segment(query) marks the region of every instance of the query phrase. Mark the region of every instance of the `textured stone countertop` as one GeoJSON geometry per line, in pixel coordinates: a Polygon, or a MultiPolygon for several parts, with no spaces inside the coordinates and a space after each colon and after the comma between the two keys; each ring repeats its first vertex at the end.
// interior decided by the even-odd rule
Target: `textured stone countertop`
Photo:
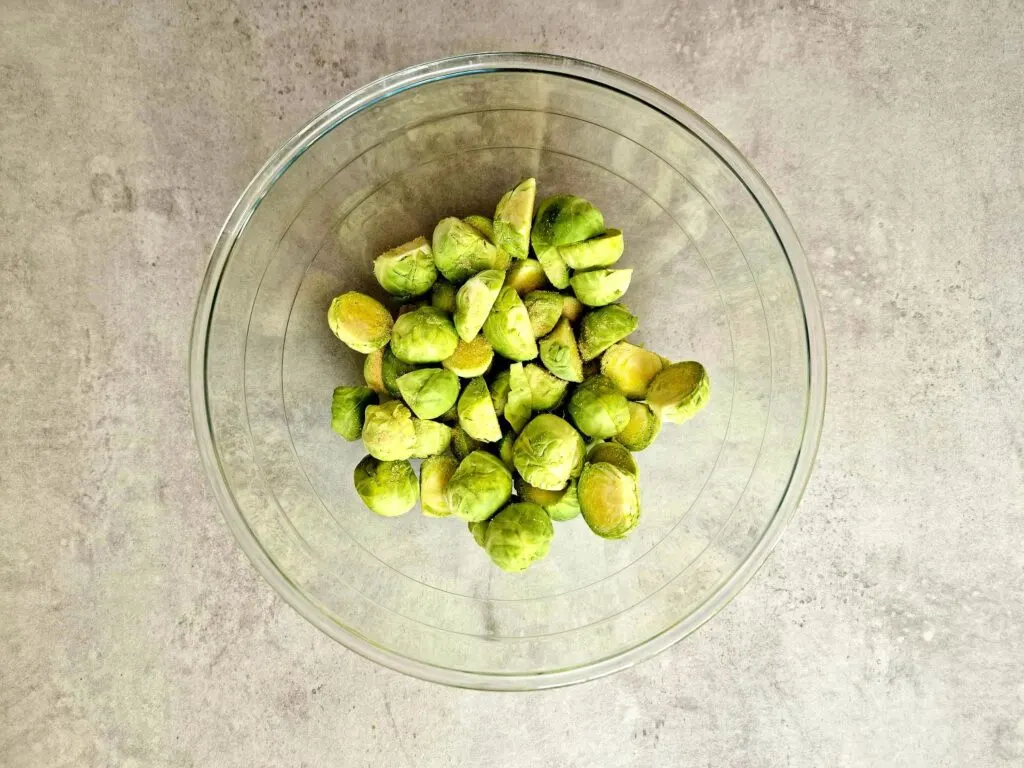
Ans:
{"type": "Polygon", "coordinates": [[[1024,764],[1024,261],[1024,12],[1013,2],[670,2],[647,0],[468,2],[52,2],[7,0],[0,5],[0,446],[0,764],[6,766],[231,767],[338,766],[1019,766],[1024,764]],[[739,597],[699,632],[646,664],[585,686],[523,695],[466,692],[421,682],[376,666],[328,640],[277,597],[236,547],[202,474],[190,425],[185,363],[192,310],[210,247],[233,201],[270,152],[320,109],[352,89],[397,68],[454,53],[486,49],[550,51],[590,59],[639,77],[687,102],[729,136],[764,175],[797,226],[816,276],[829,340],[830,397],[818,463],[798,515],[769,561],[739,597]]]}

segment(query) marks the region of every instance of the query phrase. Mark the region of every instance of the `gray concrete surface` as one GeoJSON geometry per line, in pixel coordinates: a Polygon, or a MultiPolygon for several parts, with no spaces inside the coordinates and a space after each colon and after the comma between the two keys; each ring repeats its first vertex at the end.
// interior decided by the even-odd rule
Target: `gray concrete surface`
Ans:
{"type": "Polygon", "coordinates": [[[0,759],[3,766],[881,766],[1024,765],[1024,260],[1024,90],[1024,16],[1015,2],[623,2],[415,3],[36,2],[5,0],[0,8],[0,759]],[[799,228],[819,283],[831,349],[829,411],[818,466],[797,519],[769,562],[740,597],[701,632],[647,664],[584,687],[522,696],[462,692],[412,680],[375,666],[328,641],[275,596],[237,549],[204,482],[191,435],[185,375],[187,332],[208,249],[235,197],[271,150],[318,110],[355,86],[410,63],[474,49],[536,49],[582,56],[628,72],[681,97],[730,136],[766,176],[799,228]]]}

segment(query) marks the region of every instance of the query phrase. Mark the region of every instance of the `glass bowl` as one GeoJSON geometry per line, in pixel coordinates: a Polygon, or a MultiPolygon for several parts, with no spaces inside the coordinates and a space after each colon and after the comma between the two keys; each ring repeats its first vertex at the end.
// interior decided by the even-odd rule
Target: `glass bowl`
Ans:
{"type": "Polygon", "coordinates": [[[303,617],[348,648],[401,672],[442,683],[486,689],[533,689],[579,682],[629,666],[685,637],[724,606],[759,568],[792,516],[811,469],[825,405],[824,334],[811,276],[792,226],[763,180],[725,138],[686,106],[636,80],[589,63],[546,55],[489,53],[452,58],[403,70],[354,92],[313,120],[271,158],[243,193],[220,233],[198,300],[190,352],[191,401],[201,458],[230,528],[261,574],[303,617]],[[549,557],[522,574],[505,574],[494,567],[458,519],[426,519],[417,510],[392,520],[370,514],[353,491],[352,469],[364,453],[361,443],[346,443],[331,432],[329,414],[333,387],[362,382],[362,358],[334,339],[324,318],[332,296],[353,289],[381,295],[370,268],[375,254],[424,233],[445,215],[491,214],[501,193],[529,175],[538,180],[538,198],[568,191],[591,199],[627,238],[622,265],[637,268],[625,301],[641,320],[635,340],[674,360],[697,359],[707,365],[714,388],[709,406],[684,426],[666,425],[658,441],[640,455],[643,514],[640,526],[624,541],[606,541],[591,534],[582,519],[557,524],[549,557]]]}

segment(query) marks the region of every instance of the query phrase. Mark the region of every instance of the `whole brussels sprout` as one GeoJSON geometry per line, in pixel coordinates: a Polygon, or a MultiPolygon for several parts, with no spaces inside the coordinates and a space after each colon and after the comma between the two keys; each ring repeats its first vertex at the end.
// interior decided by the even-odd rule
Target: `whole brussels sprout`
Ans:
{"type": "Polygon", "coordinates": [[[456,311],[454,317],[454,325],[462,340],[468,342],[475,338],[483,326],[502,288],[505,275],[501,270],[489,269],[478,273],[467,280],[459,289],[456,296],[456,311]]]}
{"type": "Polygon", "coordinates": [[[586,309],[585,305],[574,296],[568,295],[563,295],[563,301],[562,316],[567,319],[570,323],[574,323],[582,316],[586,309]]]}
{"type": "Polygon", "coordinates": [[[456,425],[452,430],[451,448],[454,454],[460,461],[464,459],[473,452],[478,450],[482,447],[482,443],[469,436],[462,427],[456,425]]]}
{"type": "Polygon", "coordinates": [[[571,481],[565,489],[558,491],[543,490],[530,485],[517,476],[514,484],[519,497],[524,501],[536,504],[544,509],[552,520],[557,522],[569,520],[580,514],[577,494],[576,483],[571,481]]]}
{"type": "Polygon", "coordinates": [[[530,363],[524,367],[524,372],[529,383],[531,395],[531,409],[535,412],[541,412],[555,409],[561,404],[568,388],[568,382],[558,378],[534,363],[530,363]]]}
{"type": "Polygon", "coordinates": [[[418,419],[412,419],[416,438],[411,458],[427,458],[446,452],[450,445],[453,430],[447,425],[434,421],[418,419]]]}
{"type": "Polygon", "coordinates": [[[612,270],[608,269],[596,269],[583,272],[578,272],[574,274],[570,281],[573,291],[578,299],[587,306],[596,307],[608,305],[622,297],[628,288],[630,283],[633,270],[629,269],[612,270]]]}
{"type": "Polygon", "coordinates": [[[428,292],[438,277],[430,245],[424,237],[419,237],[414,240],[383,253],[374,260],[373,270],[378,283],[390,294],[400,299],[412,298],[428,292]]]}
{"type": "Polygon", "coordinates": [[[710,398],[710,379],[704,366],[697,362],[689,361],[669,365],[653,378],[647,393],[647,402],[662,419],[676,423],[683,423],[701,410],[710,398]]]}
{"type": "Polygon", "coordinates": [[[531,226],[536,190],[536,180],[529,177],[504,195],[497,204],[493,224],[493,240],[498,249],[507,253],[513,259],[526,259],[529,251],[531,226]]]}
{"type": "Polygon", "coordinates": [[[548,282],[542,266],[538,260],[526,258],[528,259],[514,261],[506,273],[505,286],[513,288],[521,297],[525,296],[534,291],[544,288],[548,282]]]}
{"type": "Polygon", "coordinates": [[[505,504],[511,496],[512,486],[512,477],[509,470],[498,457],[484,451],[478,450],[469,454],[459,465],[451,477],[447,486],[446,495],[449,507],[454,515],[468,521],[486,520],[505,504]]]}
{"type": "Polygon", "coordinates": [[[568,404],[568,412],[577,428],[590,437],[597,439],[609,438],[617,434],[625,427],[629,419],[629,413],[626,398],[609,379],[600,374],[586,380],[576,388],[568,404]]]}
{"type": "Polygon", "coordinates": [[[442,453],[426,458],[422,463],[420,469],[420,501],[423,515],[430,517],[446,517],[451,515],[451,510],[448,504],[446,494],[447,486],[459,463],[457,459],[449,453],[442,453]]]}
{"type": "Polygon", "coordinates": [[[549,291],[535,291],[526,295],[523,301],[529,315],[532,329],[535,337],[539,338],[549,333],[561,317],[564,304],[562,295],[558,293],[549,291]]]}
{"type": "Polygon", "coordinates": [[[493,405],[497,414],[503,415],[511,387],[511,374],[509,368],[499,372],[492,382],[489,387],[493,405]]]}
{"type": "Polygon", "coordinates": [[[479,215],[471,215],[462,219],[465,223],[473,227],[483,235],[489,242],[494,243],[495,239],[493,221],[486,217],[479,215]]]}
{"type": "Polygon", "coordinates": [[[487,384],[481,376],[471,380],[466,386],[458,400],[458,410],[459,424],[466,433],[475,439],[486,442],[498,442],[502,436],[500,427],[487,384]]]}
{"type": "Polygon", "coordinates": [[[435,266],[448,281],[458,284],[480,271],[495,268],[498,264],[498,253],[494,245],[477,229],[457,218],[449,217],[441,220],[435,228],[432,241],[435,266]]]}
{"type": "Polygon", "coordinates": [[[546,512],[535,504],[524,502],[509,505],[489,520],[484,536],[484,548],[497,566],[507,572],[521,572],[548,554],[554,533],[552,522],[546,512]]]}
{"type": "Polygon", "coordinates": [[[453,284],[442,278],[436,280],[431,289],[431,306],[449,315],[454,315],[456,307],[455,300],[456,299],[457,289],[453,284]]]}
{"type": "Polygon", "coordinates": [[[509,391],[507,396],[503,414],[515,433],[519,433],[529,420],[532,413],[532,391],[522,363],[515,363],[509,367],[509,391]]]}
{"type": "Polygon", "coordinates": [[[600,372],[611,380],[627,398],[635,400],[643,399],[646,395],[651,381],[665,367],[661,359],[657,354],[625,341],[612,345],[601,357],[600,372]]]}
{"type": "Polygon", "coordinates": [[[402,398],[419,419],[434,419],[440,417],[455,404],[459,396],[460,384],[457,376],[450,371],[439,368],[421,368],[405,374],[398,378],[397,385],[402,398]]]}
{"type": "Polygon", "coordinates": [[[581,198],[564,195],[548,198],[541,203],[535,216],[531,238],[533,247],[549,281],[557,288],[564,289],[569,285],[568,267],[559,252],[559,246],[581,242],[604,232],[604,221],[600,211],[581,198]]]}
{"type": "Polygon", "coordinates": [[[579,516],[581,512],[578,499],[578,486],[576,480],[570,482],[559,501],[546,507],[545,510],[553,521],[557,522],[561,522],[569,520],[579,516]]]}
{"type": "Polygon", "coordinates": [[[491,366],[494,356],[494,350],[482,335],[478,335],[471,341],[467,342],[460,340],[455,352],[442,362],[443,367],[449,370],[460,378],[473,378],[485,374],[491,366]]]}
{"type": "Polygon", "coordinates": [[[394,461],[381,461],[371,456],[366,456],[356,466],[354,472],[354,483],[357,493],[368,508],[376,514],[387,517],[403,515],[415,506],[418,496],[418,488],[415,474],[410,463],[404,460],[394,461]]]}
{"type": "Polygon", "coordinates": [[[484,540],[488,523],[487,519],[482,521],[472,521],[467,523],[467,526],[474,540],[480,547],[484,547],[484,540]]]}
{"type": "Polygon", "coordinates": [[[515,437],[514,433],[505,433],[499,444],[498,456],[510,470],[514,470],[513,452],[515,437]]]}
{"type": "Polygon", "coordinates": [[[523,429],[516,441],[513,450],[513,461],[516,469],[525,481],[531,485],[544,490],[560,490],[566,487],[584,451],[584,443],[578,432],[565,420],[552,414],[541,414],[532,419],[523,429]]]}
{"type": "Polygon", "coordinates": [[[610,266],[616,263],[623,253],[624,245],[621,230],[611,229],[605,233],[581,242],[560,246],[559,253],[568,267],[574,270],[585,270],[610,266]]]}
{"type": "Polygon", "coordinates": [[[350,291],[333,299],[328,312],[328,324],[334,335],[352,349],[362,353],[370,353],[386,345],[391,337],[393,326],[392,316],[382,304],[369,296],[355,291],[350,291]]]}
{"type": "Polygon", "coordinates": [[[635,459],[625,446],[617,442],[602,442],[594,443],[588,450],[586,456],[586,463],[606,463],[611,464],[623,471],[636,477],[639,473],[639,469],[635,459]]]}
{"type": "Polygon", "coordinates": [[[371,389],[364,387],[338,387],[333,391],[331,427],[336,433],[347,440],[354,441],[361,437],[366,408],[375,401],[375,393],[371,389]]]}
{"type": "Polygon", "coordinates": [[[555,326],[552,332],[539,341],[538,345],[540,358],[545,367],[554,375],[566,381],[579,383],[583,381],[583,365],[576,339],[568,319],[562,318],[555,326]]]}
{"type": "Polygon", "coordinates": [[[440,362],[449,357],[456,351],[459,338],[449,317],[436,308],[428,306],[420,308],[402,316],[395,322],[391,338],[391,350],[398,359],[408,363],[425,363],[440,362]]]}
{"type": "Polygon", "coordinates": [[[500,292],[483,326],[483,334],[496,352],[511,360],[524,361],[535,358],[538,353],[537,344],[533,333],[528,311],[514,289],[505,286],[500,292]]]}
{"type": "Polygon", "coordinates": [[[583,518],[594,533],[604,538],[615,539],[624,537],[639,523],[640,511],[639,492],[635,477],[606,462],[587,463],[579,480],[577,490],[579,503],[583,518]]]}
{"type": "Polygon", "coordinates": [[[628,405],[630,418],[625,427],[613,439],[631,451],[642,451],[651,445],[659,433],[661,426],[661,420],[647,404],[630,401],[628,405]]]}
{"type": "Polygon", "coordinates": [[[371,405],[366,408],[362,437],[368,453],[375,458],[384,461],[396,461],[411,458],[416,442],[416,435],[410,410],[399,401],[395,400],[377,406],[371,405]]]}
{"type": "Polygon", "coordinates": [[[636,329],[638,324],[637,318],[631,314],[626,306],[621,304],[612,304],[585,314],[581,321],[579,341],[579,350],[583,361],[589,361],[595,359],[613,344],[624,339],[636,329]]]}

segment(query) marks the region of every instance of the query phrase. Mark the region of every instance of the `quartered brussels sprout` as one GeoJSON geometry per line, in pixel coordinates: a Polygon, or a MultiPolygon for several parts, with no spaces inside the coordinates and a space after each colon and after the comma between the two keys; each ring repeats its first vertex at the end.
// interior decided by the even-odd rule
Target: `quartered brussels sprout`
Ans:
{"type": "Polygon", "coordinates": [[[548,283],[543,267],[537,259],[528,259],[514,261],[506,273],[505,286],[513,288],[521,297],[525,296],[534,291],[544,288],[548,283]]]}
{"type": "Polygon", "coordinates": [[[549,291],[535,291],[526,295],[523,301],[529,315],[532,329],[535,337],[539,338],[549,333],[561,317],[564,304],[562,295],[558,293],[549,291]]]}
{"type": "Polygon", "coordinates": [[[373,457],[382,461],[394,461],[411,458],[416,442],[416,435],[411,411],[399,401],[395,400],[377,406],[371,405],[366,408],[362,436],[366,449],[373,457]]]}
{"type": "Polygon", "coordinates": [[[531,395],[531,409],[535,412],[541,412],[555,409],[561,404],[568,388],[568,382],[555,376],[536,364],[531,363],[523,367],[529,384],[531,395]]]}
{"type": "Polygon", "coordinates": [[[442,275],[450,282],[459,284],[478,272],[498,267],[499,257],[496,248],[479,230],[457,218],[449,217],[438,223],[433,233],[432,243],[435,265],[442,275]]]}
{"type": "Polygon", "coordinates": [[[422,295],[429,291],[437,278],[437,271],[430,245],[424,237],[419,237],[414,240],[383,253],[374,260],[373,267],[374,274],[379,284],[390,294],[400,299],[407,299],[422,295]]]}
{"type": "Polygon", "coordinates": [[[631,280],[632,269],[626,269],[614,270],[601,268],[587,271],[575,273],[569,282],[576,296],[583,304],[593,307],[598,307],[608,305],[622,297],[628,288],[631,280]]]}
{"type": "Polygon", "coordinates": [[[623,253],[624,245],[621,230],[611,229],[602,234],[583,241],[559,247],[559,253],[568,267],[573,270],[585,270],[610,266],[616,263],[623,253]]]}
{"type": "Polygon", "coordinates": [[[392,517],[404,514],[415,506],[418,496],[418,488],[416,476],[410,463],[404,460],[392,461],[381,461],[371,456],[366,456],[356,466],[354,472],[354,484],[357,492],[364,503],[372,512],[385,517],[392,517]]]}
{"type": "Polygon", "coordinates": [[[570,274],[568,269],[558,252],[557,247],[547,246],[540,249],[535,249],[538,261],[541,265],[548,280],[554,288],[563,289],[569,287],[570,274]]]}
{"type": "Polygon", "coordinates": [[[530,234],[536,190],[536,180],[529,177],[504,195],[497,204],[493,222],[493,240],[498,249],[505,252],[513,259],[527,259],[530,243],[530,234]]]}
{"type": "Polygon", "coordinates": [[[520,572],[547,555],[554,532],[551,520],[545,511],[537,505],[525,502],[508,505],[489,521],[484,536],[484,548],[497,566],[507,572],[520,572]]]}
{"type": "Polygon", "coordinates": [[[624,339],[636,329],[638,324],[637,318],[629,312],[628,308],[622,304],[612,304],[586,313],[581,320],[579,339],[579,350],[583,361],[590,361],[596,358],[613,344],[624,339]]]}
{"type": "Polygon", "coordinates": [[[494,228],[492,219],[479,215],[471,215],[464,218],[463,221],[478,230],[488,240],[493,244],[495,241],[494,228]]]}
{"type": "Polygon", "coordinates": [[[647,402],[662,419],[676,423],[683,423],[704,407],[710,396],[710,380],[704,366],[695,361],[687,361],[668,366],[655,376],[651,383],[646,396],[647,402]]]}
{"type": "Polygon", "coordinates": [[[661,430],[661,420],[646,403],[630,402],[628,404],[630,418],[626,426],[613,438],[631,451],[642,451],[651,445],[661,430]]]}
{"type": "Polygon", "coordinates": [[[570,323],[574,323],[582,316],[586,309],[585,305],[574,296],[567,295],[563,295],[563,301],[562,316],[567,319],[570,323]]]}
{"type": "Polygon", "coordinates": [[[412,419],[416,438],[411,458],[426,458],[443,453],[449,449],[452,433],[451,427],[439,422],[420,419],[412,419]]]}
{"type": "Polygon", "coordinates": [[[615,539],[624,537],[635,528],[639,521],[640,513],[639,491],[635,477],[608,462],[587,463],[579,480],[577,490],[579,505],[584,519],[594,533],[604,538],[615,539]]]}
{"type": "Polygon", "coordinates": [[[362,433],[365,411],[376,399],[374,391],[365,387],[343,387],[335,388],[333,393],[331,426],[336,433],[347,440],[352,441],[359,439],[362,433]]]}
{"type": "Polygon", "coordinates": [[[560,490],[565,488],[584,451],[583,440],[577,431],[565,420],[552,414],[542,414],[535,417],[525,426],[514,444],[513,459],[516,469],[525,481],[531,485],[544,490],[560,490]]]}
{"type": "Polygon", "coordinates": [[[511,374],[509,369],[505,369],[496,375],[489,387],[492,400],[496,413],[503,416],[505,407],[511,387],[511,374]]]}
{"type": "Polygon", "coordinates": [[[431,306],[449,315],[454,315],[456,307],[455,303],[457,288],[453,284],[442,278],[438,278],[433,285],[431,289],[431,306]]]}
{"type": "Polygon", "coordinates": [[[482,335],[478,335],[471,341],[467,342],[460,340],[455,352],[441,363],[444,367],[461,378],[471,378],[482,375],[488,371],[494,358],[494,350],[482,335]]]}
{"type": "Polygon", "coordinates": [[[502,289],[505,274],[502,270],[490,269],[478,273],[467,280],[459,289],[456,298],[456,311],[454,317],[454,325],[461,339],[468,342],[475,338],[480,331],[502,289]]]}
{"type": "Polygon", "coordinates": [[[484,335],[495,351],[508,359],[516,361],[524,361],[536,358],[538,351],[528,312],[515,290],[506,286],[502,288],[483,326],[484,335]]]}
{"type": "Polygon", "coordinates": [[[420,469],[420,501],[423,514],[429,517],[446,517],[451,515],[451,510],[448,504],[446,494],[448,483],[458,466],[459,462],[451,453],[442,453],[426,458],[422,463],[420,469]]]}
{"type": "Polygon", "coordinates": [[[627,398],[635,400],[643,399],[646,395],[651,381],[663,369],[664,365],[660,357],[654,353],[628,342],[623,341],[612,345],[601,357],[600,365],[602,374],[609,378],[627,398]]]}
{"type": "Polygon", "coordinates": [[[499,444],[498,454],[503,463],[511,470],[514,470],[513,453],[515,434],[511,432],[504,434],[499,444]]]}
{"type": "Polygon", "coordinates": [[[391,314],[381,303],[370,297],[355,291],[351,291],[334,298],[328,311],[328,324],[335,336],[356,352],[371,353],[387,344],[392,335],[393,321],[391,314]]]}
{"type": "Polygon", "coordinates": [[[583,365],[576,339],[568,319],[562,318],[556,325],[550,334],[540,340],[538,345],[540,358],[545,367],[554,375],[566,381],[577,382],[583,381],[583,365]]]}
{"type": "Polygon", "coordinates": [[[568,267],[559,252],[559,247],[586,240],[604,232],[604,220],[599,210],[581,198],[564,195],[545,199],[539,206],[534,221],[531,239],[534,250],[551,284],[560,289],[566,288],[569,283],[568,267]]]}
{"type": "Polygon", "coordinates": [[[457,459],[461,460],[465,459],[468,455],[483,447],[482,443],[469,436],[461,426],[456,425],[452,429],[451,449],[457,459]]]}
{"type": "Polygon", "coordinates": [[[458,400],[458,408],[459,424],[467,434],[477,440],[487,442],[498,442],[502,436],[500,427],[487,384],[481,376],[471,380],[466,386],[458,400]]]}
{"type": "Polygon", "coordinates": [[[434,419],[440,417],[455,404],[459,396],[460,384],[457,376],[452,372],[439,368],[421,368],[405,374],[397,379],[397,386],[401,397],[419,419],[434,419]]]}
{"type": "Polygon", "coordinates": [[[503,414],[515,433],[519,433],[528,422],[532,413],[532,391],[522,363],[515,363],[509,367],[509,390],[507,395],[503,414]]]}
{"type": "Polygon", "coordinates": [[[555,491],[540,489],[530,485],[517,476],[514,484],[518,495],[522,500],[536,504],[544,509],[553,521],[566,521],[579,515],[580,511],[578,503],[576,483],[571,481],[567,487],[561,490],[555,491]]]}
{"type": "Polygon", "coordinates": [[[626,398],[609,379],[601,375],[596,375],[586,380],[575,389],[568,405],[568,412],[576,426],[580,431],[592,438],[598,439],[609,438],[615,435],[625,427],[629,419],[629,413],[626,398]]]}
{"type": "Polygon", "coordinates": [[[440,362],[449,357],[456,351],[459,338],[449,317],[438,309],[428,306],[416,310],[398,318],[393,327],[390,347],[395,356],[406,363],[427,363],[440,362]]]}
{"type": "Polygon", "coordinates": [[[485,520],[481,521],[472,521],[467,523],[467,526],[474,540],[480,547],[484,547],[484,541],[488,524],[488,521],[485,520]]]}
{"type": "Polygon", "coordinates": [[[639,469],[635,459],[625,446],[617,442],[610,442],[602,441],[591,446],[586,453],[586,463],[608,463],[633,476],[638,477],[639,469]]]}
{"type": "Polygon", "coordinates": [[[471,453],[461,461],[448,483],[446,495],[449,506],[454,515],[468,521],[486,520],[504,505],[512,495],[512,474],[498,457],[479,449],[471,453]]]}

